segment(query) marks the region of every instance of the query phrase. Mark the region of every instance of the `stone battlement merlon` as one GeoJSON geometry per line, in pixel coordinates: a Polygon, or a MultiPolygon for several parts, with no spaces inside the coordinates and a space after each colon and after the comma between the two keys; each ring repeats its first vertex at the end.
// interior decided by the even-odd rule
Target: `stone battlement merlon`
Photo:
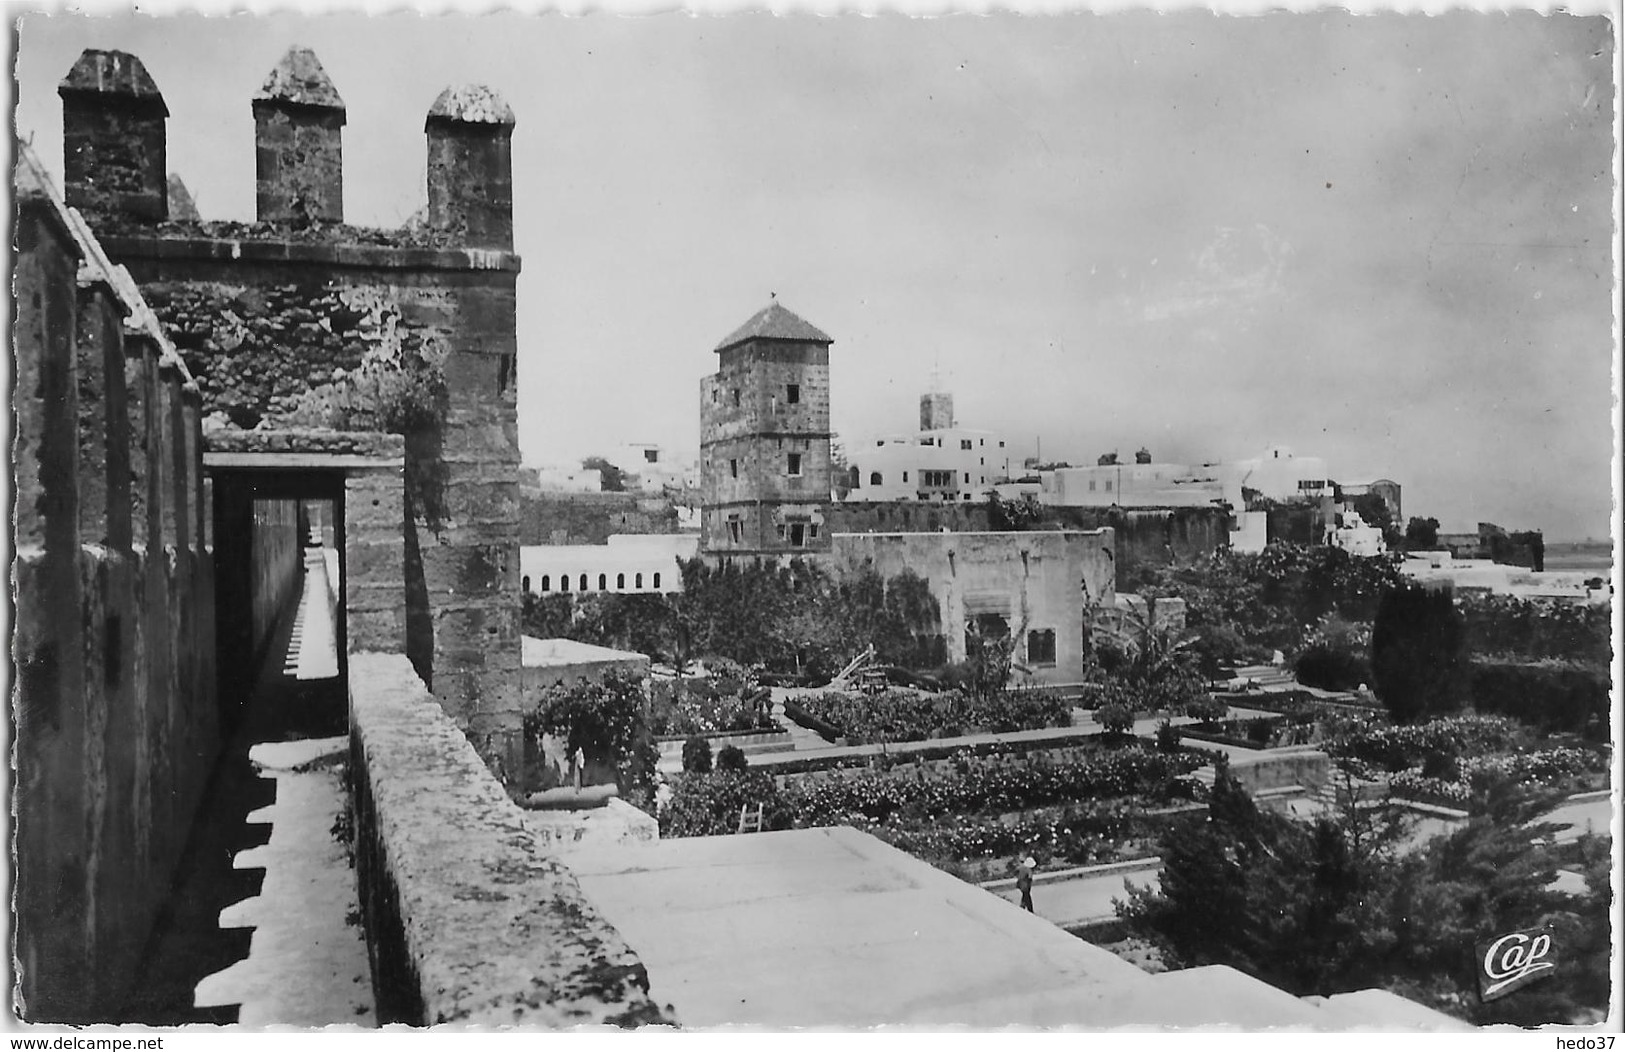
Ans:
{"type": "MultiPolygon", "coordinates": [[[[303,242],[298,232],[315,231],[321,243],[426,241],[428,249],[497,249],[496,261],[468,256],[479,269],[518,267],[513,258],[511,141],[514,113],[498,93],[483,85],[455,85],[442,91],[425,116],[426,228],[362,234],[355,228],[343,228],[342,132],[347,120],[343,100],[316,56],[308,48],[294,47],[287,52],[249,103],[255,125],[256,225],[230,241],[303,242]]],[[[122,52],[91,49],[83,53],[58,87],[63,103],[66,204],[83,209],[100,235],[130,235],[129,224],[166,225],[170,218],[166,123],[169,113],[160,90],[138,57],[122,52]]]]}

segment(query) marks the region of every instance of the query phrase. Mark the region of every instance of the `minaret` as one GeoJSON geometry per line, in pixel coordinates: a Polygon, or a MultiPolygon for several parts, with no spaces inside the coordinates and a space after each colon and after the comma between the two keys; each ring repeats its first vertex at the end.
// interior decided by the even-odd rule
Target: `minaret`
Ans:
{"type": "Polygon", "coordinates": [[[711,557],[744,556],[790,557],[830,551],[830,538],[823,519],[831,494],[831,461],[829,415],[829,336],[773,300],[717,345],[719,372],[702,380],[701,404],[702,518],[701,552],[711,557]]]}

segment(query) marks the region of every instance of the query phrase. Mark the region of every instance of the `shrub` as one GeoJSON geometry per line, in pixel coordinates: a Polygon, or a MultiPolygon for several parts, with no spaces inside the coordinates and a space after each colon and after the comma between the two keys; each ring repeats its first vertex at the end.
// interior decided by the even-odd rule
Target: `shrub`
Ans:
{"type": "Polygon", "coordinates": [[[1166,753],[1178,752],[1180,748],[1181,735],[1178,729],[1173,726],[1169,720],[1163,720],[1156,729],[1156,744],[1159,750],[1166,753]]]}
{"type": "Polygon", "coordinates": [[[680,698],[674,680],[655,680],[651,687],[650,723],[653,734],[668,736],[763,729],[776,727],[766,706],[759,704],[757,694],[761,689],[751,682],[720,678],[714,679],[684,679],[680,698]]]}
{"type": "Polygon", "coordinates": [[[1204,695],[1186,703],[1182,708],[1182,714],[1202,723],[1210,723],[1223,719],[1230,709],[1227,704],[1209,695],[1204,695]]]}
{"type": "Polygon", "coordinates": [[[1267,745],[1271,739],[1273,732],[1273,721],[1267,717],[1257,717],[1247,721],[1246,732],[1248,740],[1261,746],[1267,745]]]}
{"type": "Polygon", "coordinates": [[[1392,588],[1380,602],[1372,637],[1371,654],[1374,688],[1396,723],[1409,723],[1458,708],[1460,703],[1462,644],[1462,619],[1449,593],[1412,586],[1392,588]]]}
{"type": "Polygon", "coordinates": [[[1611,608],[1607,605],[1584,605],[1544,602],[1494,594],[1463,596],[1458,605],[1463,615],[1466,646],[1476,656],[1505,655],[1537,660],[1551,658],[1606,665],[1611,661],[1611,608]]]}
{"type": "Polygon", "coordinates": [[[1579,665],[1571,662],[1518,663],[1482,661],[1470,665],[1470,691],[1477,711],[1507,715],[1548,733],[1563,732],[1582,733],[1594,740],[1605,741],[1609,733],[1609,673],[1606,668],[1579,665]]]}
{"type": "Polygon", "coordinates": [[[736,745],[729,744],[722,747],[716,755],[716,770],[737,772],[746,770],[748,762],[744,752],[736,745]]]}
{"type": "Polygon", "coordinates": [[[1094,710],[1094,719],[1102,728],[1107,735],[1116,736],[1126,736],[1132,731],[1136,712],[1126,703],[1119,700],[1113,700],[1101,705],[1094,710]]]}
{"type": "Polygon", "coordinates": [[[1371,680],[1370,664],[1364,656],[1324,642],[1310,644],[1294,661],[1294,670],[1297,680],[1307,686],[1328,690],[1346,691],[1355,689],[1371,680]]]}
{"type": "Polygon", "coordinates": [[[784,790],[785,803],[803,825],[828,825],[850,821],[856,814],[878,823],[902,813],[921,820],[979,813],[1000,813],[1109,797],[1139,796],[1158,803],[1193,798],[1197,789],[1185,776],[1207,761],[1191,753],[1166,754],[1127,748],[1068,763],[1017,762],[968,766],[962,773],[920,779],[880,773],[798,782],[784,790]]]}
{"type": "Polygon", "coordinates": [[[686,774],[676,782],[671,800],[661,817],[661,837],[676,837],[724,835],[737,833],[741,809],[763,807],[763,829],[789,829],[791,819],[779,790],[771,777],[760,771],[718,771],[708,774],[694,773],[686,774]]]}
{"type": "Polygon", "coordinates": [[[709,773],[712,769],[712,752],[710,742],[702,736],[695,735],[688,738],[684,743],[682,751],[683,771],[692,773],[709,773]]]}
{"type": "Polygon", "coordinates": [[[570,686],[553,686],[541,692],[537,709],[525,717],[525,733],[537,739],[543,734],[559,739],[570,753],[580,749],[588,761],[620,765],[630,758],[635,740],[646,731],[643,724],[644,694],[640,679],[624,672],[610,672],[601,679],[570,686]]]}
{"type": "Polygon", "coordinates": [[[928,693],[905,689],[889,689],[875,695],[858,695],[832,691],[798,698],[799,708],[816,720],[840,730],[851,744],[919,741],[934,737],[951,737],[974,730],[996,733],[1070,725],[1071,705],[1055,692],[1042,690],[999,692],[981,695],[958,691],[928,693]]]}
{"type": "Polygon", "coordinates": [[[1429,752],[1436,752],[1459,756],[1504,752],[1521,746],[1528,735],[1516,722],[1501,717],[1464,715],[1434,720],[1425,724],[1391,727],[1365,727],[1330,738],[1323,746],[1330,755],[1360,760],[1390,771],[1400,771],[1421,765],[1429,752]]]}

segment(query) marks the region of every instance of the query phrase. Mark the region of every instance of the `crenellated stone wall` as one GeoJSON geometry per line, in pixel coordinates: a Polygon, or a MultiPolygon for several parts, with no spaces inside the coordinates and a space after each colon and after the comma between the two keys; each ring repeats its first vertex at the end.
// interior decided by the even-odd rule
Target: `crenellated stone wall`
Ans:
{"type": "MultiPolygon", "coordinates": [[[[448,88],[425,115],[427,222],[403,230],[371,230],[342,224],[342,99],[313,54],[297,47],[271,73],[250,107],[255,124],[257,221],[250,224],[174,220],[143,196],[100,192],[96,166],[69,164],[70,191],[96,207],[88,216],[112,259],[125,267],[195,369],[197,413],[247,428],[335,427],[399,432],[406,440],[398,525],[403,586],[392,602],[374,591],[359,614],[374,645],[392,636],[451,715],[497,769],[516,770],[520,752],[516,277],[521,263],[512,250],[511,110],[483,87],[448,88]]],[[[166,111],[157,87],[132,55],[88,51],[63,86],[68,139],[82,155],[120,158],[120,186],[144,187],[160,177],[142,167],[162,160],[166,111]]],[[[363,555],[375,561],[390,559],[373,530],[363,555]]],[[[183,538],[194,519],[187,504],[171,527],[183,538]]],[[[369,530],[394,512],[362,507],[369,530]]],[[[166,461],[192,458],[189,448],[157,451],[166,461]]],[[[187,410],[162,402],[159,412],[187,410]]]]}
{"type": "Polygon", "coordinates": [[[30,1021],[90,1021],[110,1018],[122,1002],[174,870],[218,748],[212,557],[197,523],[203,504],[198,414],[187,410],[189,374],[124,273],[110,264],[78,214],[66,208],[29,149],[19,144],[15,183],[18,205],[14,335],[16,438],[15,662],[16,953],[23,1016],[30,1021]]]}

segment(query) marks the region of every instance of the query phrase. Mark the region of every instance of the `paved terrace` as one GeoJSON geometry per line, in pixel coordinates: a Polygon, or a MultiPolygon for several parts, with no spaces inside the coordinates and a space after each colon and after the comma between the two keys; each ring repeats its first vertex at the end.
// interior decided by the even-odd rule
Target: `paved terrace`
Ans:
{"type": "Polygon", "coordinates": [[[571,853],[567,859],[585,895],[636,951],[648,970],[650,998],[671,1005],[685,1026],[841,1027],[904,1026],[1040,1027],[1211,1026],[1314,1029],[1381,1028],[1466,1029],[1465,1024],[1379,990],[1313,1003],[1221,966],[1152,975],[975,886],[966,884],[857,830],[839,827],[673,840],[571,853]]]}

